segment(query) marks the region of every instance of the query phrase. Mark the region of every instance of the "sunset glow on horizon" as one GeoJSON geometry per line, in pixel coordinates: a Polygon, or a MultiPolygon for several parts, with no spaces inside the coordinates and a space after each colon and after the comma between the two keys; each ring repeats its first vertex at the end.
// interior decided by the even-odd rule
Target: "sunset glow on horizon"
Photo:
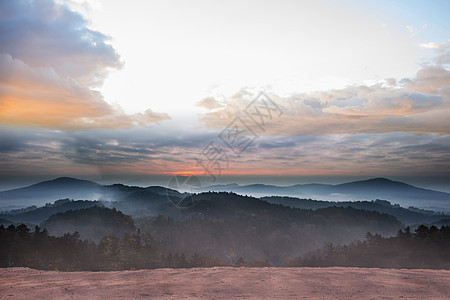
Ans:
{"type": "Polygon", "coordinates": [[[259,181],[280,183],[279,178],[292,177],[291,182],[337,182],[352,178],[389,177],[427,185],[429,178],[449,190],[450,166],[450,22],[447,15],[450,10],[449,1],[283,1],[194,1],[28,0],[0,0],[0,170],[1,189],[42,178],[77,176],[110,183],[125,178],[130,183],[149,185],[163,182],[173,175],[202,177],[204,184],[259,181]]]}

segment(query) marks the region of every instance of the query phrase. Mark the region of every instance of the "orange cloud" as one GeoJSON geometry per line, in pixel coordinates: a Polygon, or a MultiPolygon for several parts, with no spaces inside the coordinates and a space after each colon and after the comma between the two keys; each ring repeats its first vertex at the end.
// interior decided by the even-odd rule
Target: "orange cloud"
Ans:
{"type": "Polygon", "coordinates": [[[222,108],[225,106],[217,100],[211,97],[208,97],[201,100],[196,103],[197,106],[203,108],[210,110],[215,109],[222,108]]]}
{"type": "Polygon", "coordinates": [[[31,68],[19,59],[13,59],[9,54],[0,54],[0,112],[0,122],[4,124],[23,125],[69,130],[104,128],[112,129],[117,128],[128,128],[138,125],[145,126],[150,123],[169,119],[169,115],[148,110],[146,112],[132,115],[127,115],[119,108],[111,105],[104,101],[100,93],[81,86],[75,81],[69,78],[62,78],[50,68],[31,68]]]}
{"type": "Polygon", "coordinates": [[[142,113],[127,115],[121,109],[106,102],[100,93],[92,89],[101,86],[110,69],[122,67],[119,55],[108,42],[109,38],[101,33],[88,28],[88,22],[79,14],[70,10],[66,5],[52,1],[0,1],[0,10],[9,13],[0,15],[0,21],[3,29],[0,35],[0,124],[49,128],[67,130],[131,128],[138,125],[145,126],[151,123],[169,119],[167,114],[154,112],[150,109],[142,113]]]}

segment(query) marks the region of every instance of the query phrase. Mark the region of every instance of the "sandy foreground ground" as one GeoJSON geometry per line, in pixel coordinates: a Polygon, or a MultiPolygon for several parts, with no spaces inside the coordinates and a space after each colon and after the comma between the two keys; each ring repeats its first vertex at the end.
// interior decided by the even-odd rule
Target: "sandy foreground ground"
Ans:
{"type": "Polygon", "coordinates": [[[285,299],[450,299],[450,271],[438,270],[375,269],[361,268],[244,268],[219,267],[213,268],[178,269],[164,269],[110,272],[67,272],[43,271],[24,268],[16,268],[0,269],[0,299],[169,299],[285,299]]]}

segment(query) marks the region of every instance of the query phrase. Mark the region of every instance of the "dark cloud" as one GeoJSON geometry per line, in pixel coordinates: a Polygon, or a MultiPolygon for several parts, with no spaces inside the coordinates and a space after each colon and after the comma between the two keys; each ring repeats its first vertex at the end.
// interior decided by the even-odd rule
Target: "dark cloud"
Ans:
{"type": "MultiPolygon", "coordinates": [[[[0,152],[0,169],[13,175],[23,172],[46,173],[63,169],[66,172],[112,174],[165,174],[176,171],[202,170],[196,163],[195,159],[202,159],[202,150],[211,141],[222,146],[214,133],[183,132],[175,130],[166,136],[156,128],[137,128],[129,130],[99,130],[80,132],[65,132],[49,130],[0,130],[0,135],[9,145],[0,152]]],[[[229,173],[285,175],[358,174],[381,176],[420,174],[446,174],[444,170],[450,170],[450,137],[432,134],[417,135],[406,133],[385,133],[381,134],[326,135],[314,136],[259,136],[252,148],[236,156],[228,149],[229,167],[229,173]]]]}
{"type": "MultiPolygon", "coordinates": [[[[36,168],[51,160],[62,161],[64,166],[78,164],[95,167],[110,166],[122,167],[120,166],[134,167],[139,164],[150,165],[154,162],[178,162],[187,165],[193,162],[210,140],[214,139],[218,133],[201,133],[169,127],[164,132],[158,128],[136,128],[127,130],[99,130],[68,132],[49,130],[13,129],[6,129],[0,130],[1,143],[0,154],[4,166],[7,160],[9,164],[14,164],[36,168]]],[[[168,167],[163,171],[168,171],[168,167]]]]}
{"type": "Polygon", "coordinates": [[[107,43],[111,39],[104,34],[89,29],[87,21],[79,14],[70,10],[67,6],[48,0],[19,0],[11,1],[5,0],[0,2],[1,11],[6,12],[0,16],[0,52],[9,54],[14,58],[18,58],[32,68],[51,68],[61,77],[71,77],[84,86],[97,86],[101,84],[107,73],[107,68],[117,68],[121,67],[119,56],[113,47],[107,43]]]}

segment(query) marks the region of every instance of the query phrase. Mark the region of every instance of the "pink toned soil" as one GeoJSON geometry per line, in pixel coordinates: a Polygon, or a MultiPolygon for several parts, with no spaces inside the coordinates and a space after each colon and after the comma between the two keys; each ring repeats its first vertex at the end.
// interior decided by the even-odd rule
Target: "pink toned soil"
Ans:
{"type": "Polygon", "coordinates": [[[43,271],[24,268],[0,269],[0,299],[143,299],[147,298],[166,299],[229,299],[233,298],[246,299],[399,299],[450,299],[450,271],[438,270],[375,269],[357,268],[228,268],[162,269],[112,272],[67,272],[43,271]]]}

